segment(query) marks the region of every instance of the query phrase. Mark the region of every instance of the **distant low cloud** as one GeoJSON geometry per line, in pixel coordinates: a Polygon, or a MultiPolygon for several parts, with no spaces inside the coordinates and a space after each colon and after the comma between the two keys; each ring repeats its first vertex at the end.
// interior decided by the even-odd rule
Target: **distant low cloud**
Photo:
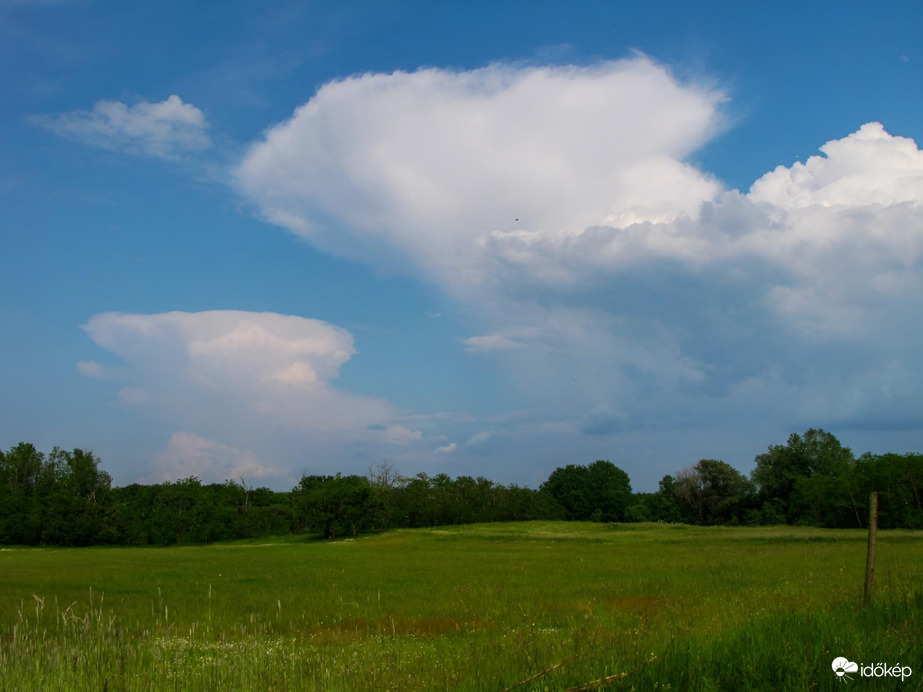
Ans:
{"type": "Polygon", "coordinates": [[[418,430],[411,430],[403,426],[397,425],[385,426],[384,437],[389,442],[401,445],[406,445],[411,443],[420,441],[422,437],[422,432],[418,430]]]}
{"type": "Polygon", "coordinates": [[[466,443],[466,447],[471,448],[480,448],[485,446],[490,441],[492,434],[490,431],[482,431],[472,435],[466,443]]]}
{"type": "Polygon", "coordinates": [[[166,449],[157,454],[152,461],[149,475],[142,480],[146,482],[155,483],[170,482],[185,478],[196,477],[204,483],[222,483],[229,480],[236,481],[264,481],[279,475],[279,470],[262,464],[250,450],[242,450],[185,432],[181,431],[173,434],[166,449]]]}
{"type": "Polygon", "coordinates": [[[158,104],[144,101],[129,105],[116,101],[99,100],[90,111],[76,110],[53,116],[36,116],[33,121],[63,137],[110,150],[169,159],[179,158],[188,153],[201,151],[212,146],[203,112],[191,104],[185,103],[175,94],[158,104]]]}
{"type": "Polygon", "coordinates": [[[276,486],[296,482],[300,472],[321,473],[364,470],[380,453],[415,454],[423,450],[423,431],[400,424],[398,412],[387,401],[341,390],[335,384],[341,368],[356,352],[351,333],[327,322],[291,315],[225,310],[194,312],[171,312],[155,314],[102,313],[94,316],[82,327],[95,343],[123,362],[105,368],[94,361],[81,361],[77,368],[85,377],[104,377],[117,388],[114,395],[123,407],[182,432],[174,434],[167,448],[152,460],[150,480],[164,480],[195,475],[204,480],[221,481],[243,475],[251,479],[269,478],[276,486]]]}
{"type": "MultiPolygon", "coordinates": [[[[245,420],[326,434],[360,431],[393,417],[392,409],[382,401],[339,391],[331,385],[341,366],[354,354],[353,338],[347,331],[322,321],[288,315],[234,311],[213,311],[196,313],[174,312],[149,315],[106,312],[95,316],[83,327],[94,341],[126,362],[122,377],[128,382],[119,395],[126,403],[144,403],[169,412],[179,418],[245,420]]],[[[386,428],[383,434],[412,439],[413,433],[386,428]]]]}

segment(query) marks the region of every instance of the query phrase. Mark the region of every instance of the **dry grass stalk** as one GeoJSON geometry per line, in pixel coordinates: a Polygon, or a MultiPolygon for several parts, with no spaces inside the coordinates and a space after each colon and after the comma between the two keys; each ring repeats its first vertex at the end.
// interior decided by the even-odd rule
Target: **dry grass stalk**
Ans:
{"type": "Polygon", "coordinates": [[[617,674],[598,679],[577,687],[569,688],[564,692],[587,692],[598,689],[605,686],[634,674],[640,671],[657,658],[653,656],[640,666],[630,671],[617,674]]]}
{"type": "Polygon", "coordinates": [[[561,667],[577,658],[578,654],[553,666],[539,672],[532,676],[504,689],[502,692],[507,692],[527,684],[561,667]]]}

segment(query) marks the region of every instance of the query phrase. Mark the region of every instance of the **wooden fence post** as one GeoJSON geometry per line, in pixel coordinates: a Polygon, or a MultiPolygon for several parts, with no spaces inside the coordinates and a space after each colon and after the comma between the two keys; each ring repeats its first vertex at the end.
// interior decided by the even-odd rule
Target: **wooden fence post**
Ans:
{"type": "Polygon", "coordinates": [[[864,599],[866,603],[870,602],[874,595],[875,585],[875,558],[877,538],[878,512],[878,492],[870,492],[870,499],[869,529],[864,599]]]}

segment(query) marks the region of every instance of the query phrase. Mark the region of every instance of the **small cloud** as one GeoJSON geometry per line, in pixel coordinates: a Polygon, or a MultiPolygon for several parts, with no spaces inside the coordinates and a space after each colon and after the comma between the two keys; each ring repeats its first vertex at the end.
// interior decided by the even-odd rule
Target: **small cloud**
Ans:
{"type": "Polygon", "coordinates": [[[339,391],[332,385],[342,365],[354,354],[353,337],[346,331],[322,321],[288,315],[234,311],[209,311],[197,313],[170,312],[152,315],[104,313],[95,316],[83,327],[95,343],[118,356],[125,364],[118,373],[127,381],[118,396],[127,403],[152,402],[167,410],[186,426],[193,420],[249,426],[276,424],[295,430],[331,433],[362,430],[371,424],[391,419],[392,410],[385,402],[339,391]]]}
{"type": "Polygon", "coordinates": [[[151,472],[146,480],[157,483],[195,476],[205,483],[218,483],[239,478],[259,479],[277,475],[279,470],[262,464],[250,450],[242,450],[186,432],[180,431],[173,434],[167,448],[155,456],[151,464],[151,472]]]}
{"type": "Polygon", "coordinates": [[[422,432],[418,430],[413,431],[402,426],[396,425],[386,426],[384,438],[388,441],[395,444],[404,445],[419,441],[422,437],[422,432]]]}
{"type": "Polygon", "coordinates": [[[486,455],[495,450],[497,441],[502,434],[495,431],[481,431],[471,436],[465,444],[465,450],[469,453],[480,455],[486,455]]]}
{"type": "Polygon", "coordinates": [[[454,453],[457,449],[457,443],[453,442],[452,443],[437,448],[435,451],[436,454],[441,454],[445,455],[454,453]]]}
{"type": "Polygon", "coordinates": [[[475,449],[482,448],[487,444],[491,437],[492,433],[489,431],[482,431],[472,436],[466,443],[466,447],[475,449]]]}
{"type": "Polygon", "coordinates": [[[177,95],[171,95],[167,100],[158,103],[140,102],[131,106],[115,101],[98,101],[91,111],[74,110],[55,116],[37,116],[32,118],[33,122],[63,137],[110,150],[169,159],[178,158],[182,153],[205,150],[213,145],[206,131],[207,125],[202,110],[182,101],[177,95]]]}
{"type": "Polygon", "coordinates": [[[77,372],[86,377],[97,379],[105,377],[105,371],[103,365],[98,362],[90,360],[92,361],[79,361],[76,365],[77,372]]]}
{"type": "Polygon", "coordinates": [[[904,63],[906,63],[905,64],[910,62],[910,60],[909,56],[905,55],[901,55],[899,58],[899,62],[904,63]]]}

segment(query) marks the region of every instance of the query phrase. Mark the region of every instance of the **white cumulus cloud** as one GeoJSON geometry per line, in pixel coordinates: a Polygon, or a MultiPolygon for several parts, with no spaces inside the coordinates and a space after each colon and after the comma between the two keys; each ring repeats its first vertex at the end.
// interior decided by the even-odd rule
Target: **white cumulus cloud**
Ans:
{"type": "Polygon", "coordinates": [[[846,208],[870,205],[890,205],[902,202],[916,203],[923,199],[923,154],[912,139],[889,135],[880,123],[872,122],[864,125],[857,131],[840,140],[830,141],[820,148],[825,156],[812,156],[804,163],[796,163],[789,168],[780,166],[754,183],[748,196],[753,200],[787,210],[803,208],[815,205],[846,208]]]}
{"type": "Polygon", "coordinates": [[[472,71],[424,69],[412,73],[366,74],[326,84],[287,121],[269,130],[264,140],[252,146],[236,171],[240,189],[257,204],[266,218],[330,251],[374,263],[401,259],[450,290],[465,292],[469,283],[489,281],[490,261],[483,243],[493,236],[566,238],[592,225],[667,221],[693,212],[719,189],[718,183],[682,161],[718,128],[722,93],[702,86],[680,84],[667,70],[642,57],[588,67],[517,67],[499,64],[472,71]]]}
{"type": "MultiPolygon", "coordinates": [[[[553,417],[596,438],[650,426],[682,427],[775,417],[788,426],[859,422],[901,417],[923,405],[923,376],[915,366],[923,335],[917,316],[923,308],[923,156],[914,140],[889,133],[881,123],[856,124],[857,132],[819,144],[820,155],[767,172],[747,191],[725,189],[713,176],[691,164],[688,158],[721,130],[724,94],[711,85],[679,81],[662,65],[640,57],[586,67],[525,67],[499,64],[467,72],[425,68],[412,73],[366,74],[328,83],[248,151],[235,172],[239,188],[264,217],[330,252],[422,276],[467,305],[482,325],[464,344],[471,356],[495,359],[516,375],[527,395],[553,417]]],[[[472,437],[466,449],[487,444],[472,437]]]]}
{"type": "Polygon", "coordinates": [[[182,420],[215,421],[223,417],[252,427],[267,424],[324,434],[363,430],[394,415],[385,402],[336,390],[332,383],[342,366],[355,352],[351,334],[327,322],[289,315],[235,311],[212,311],[196,313],[174,312],[149,315],[104,312],[91,318],[84,328],[94,342],[126,361],[122,374],[128,385],[119,393],[124,402],[150,403],[182,420]]]}

